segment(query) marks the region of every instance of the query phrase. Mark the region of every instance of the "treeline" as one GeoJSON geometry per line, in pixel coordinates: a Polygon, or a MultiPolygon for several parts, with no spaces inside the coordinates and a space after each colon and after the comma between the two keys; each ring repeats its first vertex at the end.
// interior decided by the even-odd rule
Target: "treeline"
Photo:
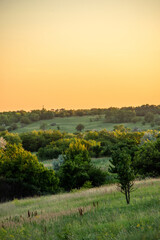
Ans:
{"type": "Polygon", "coordinates": [[[28,151],[37,153],[38,158],[42,161],[47,159],[51,159],[56,158],[61,154],[65,152],[71,143],[74,143],[77,139],[81,139],[82,142],[86,147],[91,157],[106,157],[104,156],[110,157],[114,148],[116,144],[124,142],[128,144],[128,143],[135,143],[137,146],[143,142],[154,140],[158,135],[159,137],[159,132],[155,130],[149,130],[145,132],[134,132],[127,128],[122,125],[117,125],[114,127],[114,131],[108,131],[104,129],[100,131],[89,131],[72,134],[72,133],[61,132],[60,130],[48,130],[42,131],[44,130],[35,131],[24,133],[19,134],[11,133],[7,131],[0,132],[0,137],[2,137],[11,144],[22,144],[23,148],[28,151]]]}
{"type": "Polygon", "coordinates": [[[87,147],[91,157],[96,157],[111,156],[112,149],[115,144],[120,141],[126,141],[131,139],[139,144],[141,140],[144,135],[144,132],[131,132],[126,128],[122,125],[118,125],[120,127],[116,126],[114,131],[100,130],[102,131],[91,131],[80,133],[74,134],[63,132],[56,130],[35,131],[24,133],[19,134],[9,133],[8,131],[4,131],[0,133],[0,137],[2,137],[8,142],[12,144],[22,144],[23,148],[28,151],[33,152],[37,152],[37,155],[41,161],[42,160],[57,158],[59,155],[64,153],[71,143],[75,142],[76,139],[81,139],[83,144],[87,147]]]}
{"type": "Polygon", "coordinates": [[[33,110],[28,112],[23,110],[19,111],[1,112],[0,115],[0,131],[2,131],[6,129],[9,131],[15,130],[18,126],[17,127],[17,123],[20,123],[22,127],[23,126],[37,121],[42,120],[52,119],[56,117],[88,116],[101,115],[105,115],[105,121],[108,122],[116,123],[135,122],[139,121],[139,117],[146,117],[145,122],[151,122],[155,121],[156,123],[160,125],[160,116],[159,118],[160,110],[160,105],[156,106],[157,105],[150,105],[146,104],[148,105],[143,105],[138,107],[134,107],[112,108],[114,107],[108,108],[103,108],[81,109],[75,110],[57,109],[47,110],[43,108],[42,110],[33,110]]]}

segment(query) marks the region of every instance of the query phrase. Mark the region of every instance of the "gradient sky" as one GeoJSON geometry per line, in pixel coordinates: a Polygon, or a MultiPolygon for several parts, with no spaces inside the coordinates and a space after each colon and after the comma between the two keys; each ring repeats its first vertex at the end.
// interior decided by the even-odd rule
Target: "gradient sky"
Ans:
{"type": "Polygon", "coordinates": [[[48,109],[54,108],[65,108],[69,109],[118,106],[135,106],[145,104],[160,104],[160,0],[0,0],[0,111],[17,110],[23,109],[28,110],[35,109],[39,109],[43,106],[48,109]]]}

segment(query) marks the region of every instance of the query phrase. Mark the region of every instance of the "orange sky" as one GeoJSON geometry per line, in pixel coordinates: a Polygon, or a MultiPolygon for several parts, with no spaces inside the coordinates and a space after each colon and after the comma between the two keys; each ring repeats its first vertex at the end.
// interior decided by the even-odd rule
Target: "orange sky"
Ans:
{"type": "Polygon", "coordinates": [[[46,109],[57,108],[84,108],[138,105],[147,104],[160,104],[160,0],[26,0],[0,0],[0,65],[0,111],[5,111],[23,109],[28,110],[40,108],[44,105],[46,109]]]}

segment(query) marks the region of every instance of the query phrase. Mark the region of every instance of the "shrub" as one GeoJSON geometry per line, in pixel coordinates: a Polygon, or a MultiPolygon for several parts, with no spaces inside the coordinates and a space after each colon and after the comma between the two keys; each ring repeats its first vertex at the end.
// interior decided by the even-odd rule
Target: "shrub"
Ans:
{"type": "Polygon", "coordinates": [[[69,190],[82,187],[86,181],[88,181],[92,182],[93,186],[98,186],[104,183],[105,179],[105,177],[101,170],[96,168],[92,166],[90,157],[86,147],[82,143],[82,141],[77,139],[75,142],[71,143],[68,149],[65,153],[64,161],[61,166],[59,172],[59,174],[61,185],[65,190],[69,190]]]}
{"type": "Polygon", "coordinates": [[[4,138],[8,143],[13,144],[17,144],[17,145],[22,143],[22,141],[18,134],[14,133],[10,133],[6,132],[6,135],[5,133],[4,138]]]}
{"type": "MultiPolygon", "coordinates": [[[[55,175],[54,171],[53,170],[49,170],[42,165],[44,164],[39,163],[37,157],[32,155],[31,153],[24,150],[21,145],[12,144],[7,144],[5,148],[5,149],[0,148],[0,176],[8,181],[8,179],[14,179],[18,184],[25,183],[31,186],[32,185],[42,193],[53,193],[57,190],[58,184],[58,179],[55,175]]],[[[25,192],[24,195],[26,194],[25,192]]]]}
{"type": "Polygon", "coordinates": [[[137,172],[141,175],[145,175],[154,177],[160,175],[160,139],[155,140],[157,141],[149,141],[140,146],[138,151],[136,152],[134,160],[135,167],[137,172]]]}
{"type": "Polygon", "coordinates": [[[85,128],[83,124],[79,124],[76,126],[76,130],[81,132],[81,131],[85,128]]]}
{"type": "Polygon", "coordinates": [[[91,166],[88,172],[89,178],[89,179],[92,183],[93,186],[100,186],[105,183],[106,177],[106,173],[102,171],[102,170],[91,165],[91,166]]]}
{"type": "Polygon", "coordinates": [[[52,145],[49,145],[43,148],[41,148],[38,150],[38,154],[37,155],[40,160],[52,159],[57,158],[59,158],[57,157],[61,154],[61,150],[57,147],[53,147],[52,145]]]}

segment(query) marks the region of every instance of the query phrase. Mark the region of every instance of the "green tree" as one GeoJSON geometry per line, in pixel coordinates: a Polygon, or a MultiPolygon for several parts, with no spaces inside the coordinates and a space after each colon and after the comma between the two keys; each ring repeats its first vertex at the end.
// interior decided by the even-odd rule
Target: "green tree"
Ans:
{"type": "Polygon", "coordinates": [[[127,204],[131,203],[130,202],[130,194],[133,190],[134,181],[136,176],[135,173],[133,166],[131,155],[125,150],[121,150],[119,149],[113,153],[112,158],[110,161],[112,165],[110,166],[109,171],[112,173],[116,173],[117,175],[118,185],[120,188],[120,190],[125,196],[127,204]]]}
{"type": "Polygon", "coordinates": [[[92,166],[90,156],[89,158],[89,153],[86,148],[84,144],[82,144],[81,140],[78,139],[74,141],[76,142],[72,142],[69,147],[66,151],[64,157],[64,161],[60,168],[59,173],[61,184],[61,186],[65,188],[65,190],[69,190],[82,187],[85,182],[88,181],[92,182],[93,186],[100,185],[104,183],[105,179],[105,175],[101,170],[96,168],[92,166]]]}
{"type": "Polygon", "coordinates": [[[81,132],[81,131],[85,128],[83,124],[79,124],[76,126],[76,130],[81,132]]]}
{"type": "Polygon", "coordinates": [[[45,168],[43,164],[39,163],[37,157],[32,155],[30,152],[24,150],[21,145],[12,144],[7,144],[5,147],[0,149],[0,176],[4,179],[12,179],[17,181],[20,183],[26,183],[30,185],[34,186],[42,193],[46,192],[50,193],[54,193],[57,189],[59,180],[58,179],[55,175],[55,173],[53,170],[49,170],[45,168]]]}
{"type": "Polygon", "coordinates": [[[29,116],[31,121],[35,121],[33,122],[38,121],[39,121],[40,118],[38,113],[31,112],[30,116],[29,116]]]}
{"type": "Polygon", "coordinates": [[[13,133],[5,132],[7,133],[3,136],[6,141],[11,144],[17,144],[17,145],[22,143],[22,141],[19,135],[15,133],[13,133]]]}
{"type": "Polygon", "coordinates": [[[160,139],[155,140],[157,141],[147,141],[142,145],[140,146],[138,151],[136,153],[134,158],[134,162],[136,170],[140,175],[153,176],[151,177],[159,176],[160,174],[160,139]]]}
{"type": "Polygon", "coordinates": [[[154,121],[154,114],[151,112],[147,112],[144,117],[145,122],[149,122],[149,123],[154,121]]]}
{"type": "Polygon", "coordinates": [[[42,130],[45,130],[47,126],[47,124],[46,123],[42,123],[40,126],[41,131],[42,130]]]}
{"type": "Polygon", "coordinates": [[[30,124],[31,122],[31,121],[27,116],[23,116],[20,121],[22,124],[30,124]]]}

